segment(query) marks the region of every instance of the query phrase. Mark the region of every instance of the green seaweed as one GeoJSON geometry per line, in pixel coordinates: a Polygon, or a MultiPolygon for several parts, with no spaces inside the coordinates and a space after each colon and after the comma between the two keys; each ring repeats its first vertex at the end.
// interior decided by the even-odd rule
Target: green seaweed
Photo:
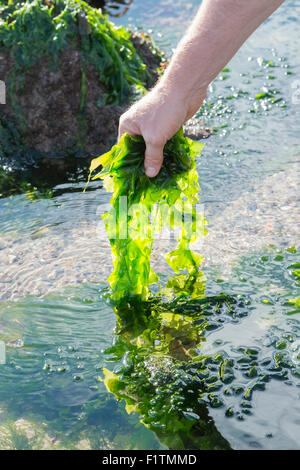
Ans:
{"type": "Polygon", "coordinates": [[[109,279],[111,290],[110,298],[117,316],[117,330],[119,336],[115,345],[107,352],[112,356],[110,360],[119,361],[124,356],[121,375],[103,368],[105,387],[119,399],[125,399],[127,412],[139,412],[143,423],[157,434],[161,442],[173,449],[192,448],[210,449],[231,448],[221,436],[208,416],[206,401],[215,407],[223,404],[214,393],[218,386],[232,381],[231,362],[222,356],[212,359],[197,352],[206,330],[220,326],[224,321],[222,317],[211,322],[209,318],[210,313],[227,312],[229,318],[233,315],[235,303],[243,302],[223,294],[212,297],[205,297],[205,277],[199,269],[203,257],[190,249],[190,243],[206,233],[204,216],[197,214],[196,205],[199,200],[199,188],[195,157],[200,154],[203,145],[185,138],[182,129],[165,145],[163,165],[157,177],[151,179],[146,176],[144,169],[145,142],[142,137],[133,138],[126,133],[108,153],[92,161],[90,169],[91,175],[101,165],[102,169],[93,179],[102,179],[107,190],[112,192],[111,209],[103,217],[112,249],[114,269],[109,279]],[[151,269],[150,260],[155,234],[168,225],[173,229],[179,228],[177,235],[178,246],[164,257],[177,275],[170,278],[166,284],[165,290],[155,295],[149,289],[150,284],[158,282],[158,277],[151,269]]]}
{"type": "MultiPolygon", "coordinates": [[[[155,237],[163,228],[168,226],[179,231],[177,248],[166,255],[167,262],[176,273],[187,270],[188,274],[181,278],[182,291],[185,284],[190,293],[197,295],[203,291],[202,282],[197,282],[204,277],[198,268],[204,257],[190,249],[190,244],[206,233],[206,219],[198,213],[195,206],[199,199],[199,188],[195,157],[200,154],[203,144],[185,138],[182,129],[164,146],[164,162],[158,175],[154,178],[147,177],[144,171],[145,142],[142,137],[134,138],[127,134],[123,135],[118,144],[113,147],[111,151],[91,162],[91,173],[101,165],[103,170],[92,179],[103,178],[105,189],[113,192],[110,211],[103,216],[112,250],[114,270],[109,279],[112,290],[112,299],[116,305],[132,302],[146,301],[149,295],[149,285],[157,282],[158,278],[150,266],[150,257],[155,237]]],[[[171,279],[167,287],[172,287],[171,279]]],[[[178,285],[177,277],[173,284],[178,285]]]]}
{"type": "MultiPolygon", "coordinates": [[[[110,298],[117,316],[119,337],[115,345],[108,351],[113,357],[109,360],[118,361],[124,356],[121,376],[107,369],[103,370],[105,387],[119,399],[125,399],[127,412],[139,412],[143,423],[157,434],[162,443],[173,449],[192,448],[210,449],[231,448],[209,419],[205,401],[198,398],[205,394],[214,407],[218,401],[213,392],[217,386],[210,381],[200,380],[200,390],[198,372],[205,369],[209,358],[199,356],[196,350],[202,340],[202,335],[209,326],[216,327],[207,320],[205,314],[212,308],[217,311],[224,305],[230,317],[235,299],[222,294],[211,298],[205,298],[205,277],[199,269],[203,257],[190,249],[190,244],[206,233],[204,216],[198,214],[195,206],[199,200],[199,188],[195,157],[200,154],[203,145],[185,138],[182,129],[165,145],[163,165],[157,177],[150,179],[145,175],[144,166],[145,143],[142,137],[134,138],[127,134],[107,153],[91,162],[91,175],[101,164],[102,170],[92,179],[102,179],[107,190],[113,192],[110,211],[103,216],[113,254],[114,270],[109,279],[111,290],[110,298]],[[178,276],[171,277],[166,284],[164,292],[154,295],[149,288],[150,284],[158,282],[158,278],[149,265],[155,234],[168,225],[173,229],[179,228],[177,235],[178,246],[164,257],[178,276]],[[192,370],[185,369],[190,362],[194,363],[196,357],[196,363],[192,370]],[[182,402],[186,387],[188,392],[182,402]],[[140,214],[145,211],[141,220],[140,214]]],[[[226,383],[230,380],[230,362],[219,358],[210,367],[220,369],[221,380],[226,383]]]]}
{"type": "Polygon", "coordinates": [[[49,1],[37,0],[19,1],[0,2],[0,60],[7,60],[9,65],[8,74],[6,78],[7,102],[14,112],[14,130],[8,125],[5,117],[0,114],[0,159],[21,158],[24,153],[29,154],[29,161],[33,160],[36,152],[32,152],[25,143],[26,121],[22,108],[19,102],[19,97],[27,83],[28,75],[33,67],[41,63],[46,64],[50,72],[57,70],[62,52],[74,48],[80,53],[81,85],[80,103],[78,103],[78,122],[79,132],[74,141],[74,148],[66,150],[73,155],[81,151],[84,144],[87,125],[85,116],[86,82],[86,70],[89,64],[93,65],[105,90],[101,97],[103,105],[122,104],[130,102],[145,93],[147,87],[152,85],[153,80],[131,41],[132,34],[127,28],[114,26],[100,10],[93,8],[82,0],[53,0],[49,1]]]}
{"type": "Polygon", "coordinates": [[[84,70],[84,61],[91,63],[96,67],[101,81],[107,88],[106,102],[111,103],[125,103],[133,92],[133,88],[143,89],[149,77],[146,68],[130,40],[131,34],[126,28],[116,27],[98,10],[90,6],[82,0],[53,0],[47,3],[40,0],[34,0],[30,2],[10,2],[6,4],[0,3],[1,18],[0,23],[0,52],[10,51],[14,64],[9,82],[9,95],[13,99],[13,93],[24,85],[24,72],[38,62],[47,58],[51,63],[52,67],[56,67],[60,51],[71,47],[78,47],[78,41],[83,58],[82,66],[84,70]]]}
{"type": "MultiPolygon", "coordinates": [[[[295,328],[292,335],[276,332],[268,341],[276,346],[273,354],[261,357],[260,349],[256,347],[238,346],[230,352],[220,349],[211,354],[201,352],[208,332],[221,328],[229,321],[233,326],[248,315],[257,302],[252,295],[220,292],[215,295],[205,295],[205,277],[199,269],[201,257],[196,258],[189,246],[194,234],[196,215],[194,204],[198,201],[198,180],[195,163],[195,156],[201,149],[185,139],[181,130],[165,147],[163,167],[158,176],[152,180],[146,177],[143,167],[145,145],[142,138],[133,138],[125,134],[118,144],[108,153],[92,162],[91,173],[101,164],[103,170],[93,178],[103,179],[106,189],[113,192],[110,211],[104,217],[114,259],[114,271],[109,279],[112,290],[111,297],[117,317],[116,338],[113,346],[106,351],[108,362],[117,363],[113,371],[103,367],[104,378],[98,378],[117,399],[125,401],[127,413],[138,412],[142,423],[157,435],[161,443],[172,449],[227,449],[231,447],[219,433],[208,414],[208,407],[223,408],[226,417],[242,420],[252,413],[252,399],[254,392],[264,390],[269,379],[286,380],[298,374],[298,369],[287,343],[297,344],[297,334],[295,328]],[[164,204],[170,207],[186,198],[192,206],[190,230],[181,230],[178,238],[179,246],[165,257],[174,271],[180,274],[168,280],[164,290],[154,295],[149,289],[149,284],[157,280],[150,268],[150,260],[153,238],[149,235],[142,240],[138,237],[127,237],[129,233],[138,233],[138,225],[135,217],[120,215],[120,201],[125,195],[129,207],[142,201],[148,209],[151,204],[164,204]],[[187,276],[181,273],[183,266],[188,270],[187,276]],[[133,232],[128,231],[129,226],[134,228],[133,232]]],[[[266,253],[253,263],[260,273],[261,265],[271,270],[276,279],[274,263],[288,270],[290,284],[298,264],[290,261],[298,250],[287,249],[285,253],[278,250],[273,254],[266,253]]],[[[268,299],[264,297],[262,303],[268,308],[282,307],[282,299],[277,297],[268,299]]],[[[298,298],[288,298],[284,312],[289,319],[289,306],[298,306],[298,298]]],[[[238,273],[238,291],[247,290],[247,280],[238,273]]],[[[164,217],[164,223],[176,229],[176,218],[164,217]]],[[[202,217],[196,231],[203,233],[205,221],[202,217]]],[[[147,218],[145,234],[149,233],[152,224],[147,218]]],[[[222,288],[227,289],[224,281],[222,288]]]]}

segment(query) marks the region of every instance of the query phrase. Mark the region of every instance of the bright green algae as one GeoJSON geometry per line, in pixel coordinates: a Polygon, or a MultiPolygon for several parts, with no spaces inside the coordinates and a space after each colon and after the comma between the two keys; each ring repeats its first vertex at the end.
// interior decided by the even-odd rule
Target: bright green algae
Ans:
{"type": "Polygon", "coordinates": [[[190,244],[206,233],[205,225],[206,221],[201,214],[197,213],[195,205],[199,200],[199,188],[195,157],[200,154],[203,144],[197,143],[185,138],[182,129],[165,145],[163,166],[157,177],[151,179],[146,176],[144,169],[145,144],[142,137],[134,138],[126,134],[119,141],[108,153],[94,160],[91,165],[91,173],[101,164],[103,170],[92,179],[103,178],[106,189],[112,192],[111,209],[104,217],[105,224],[112,250],[114,270],[109,279],[112,290],[112,298],[117,306],[128,301],[147,301],[149,294],[149,285],[157,282],[158,278],[150,266],[150,257],[156,234],[169,225],[173,229],[179,228],[177,248],[166,255],[167,262],[176,273],[186,269],[190,277],[181,278],[182,291],[185,283],[193,283],[194,295],[199,295],[199,288],[202,293],[202,283],[197,281],[204,276],[198,269],[203,257],[196,252],[190,249],[190,244]]]}

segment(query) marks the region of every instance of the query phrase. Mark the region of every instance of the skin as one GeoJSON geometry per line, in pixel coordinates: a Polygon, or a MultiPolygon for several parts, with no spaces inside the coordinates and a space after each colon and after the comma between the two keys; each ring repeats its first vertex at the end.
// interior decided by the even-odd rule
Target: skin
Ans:
{"type": "Polygon", "coordinates": [[[195,18],[185,35],[180,42],[165,73],[156,85],[147,95],[137,102],[121,116],[119,124],[119,138],[126,132],[133,136],[142,135],[146,143],[145,162],[145,172],[150,177],[156,176],[159,172],[163,159],[163,149],[166,141],[172,137],[184,123],[194,115],[200,107],[206,95],[207,87],[231,59],[249,36],[282,4],[284,0],[203,0],[195,18]]]}

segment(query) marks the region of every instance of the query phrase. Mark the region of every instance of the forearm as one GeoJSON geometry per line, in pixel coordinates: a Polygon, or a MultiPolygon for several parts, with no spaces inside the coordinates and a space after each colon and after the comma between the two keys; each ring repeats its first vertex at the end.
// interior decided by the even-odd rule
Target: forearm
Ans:
{"type": "Polygon", "coordinates": [[[203,92],[211,82],[231,59],[244,42],[256,28],[282,4],[284,0],[204,0],[189,30],[179,44],[168,68],[157,86],[169,93],[179,93],[192,102],[189,114],[193,114],[198,108],[203,97],[203,92]]]}
{"type": "Polygon", "coordinates": [[[163,159],[163,149],[167,140],[171,138],[184,122],[195,114],[201,105],[206,95],[207,86],[225,66],[252,32],[275,10],[282,4],[284,0],[203,0],[202,4],[193,23],[184,37],[179,44],[165,73],[158,83],[153,89],[121,116],[119,127],[119,137],[125,132],[135,135],[143,135],[146,144],[145,161],[146,174],[150,177],[156,176],[160,170],[163,159]]]}

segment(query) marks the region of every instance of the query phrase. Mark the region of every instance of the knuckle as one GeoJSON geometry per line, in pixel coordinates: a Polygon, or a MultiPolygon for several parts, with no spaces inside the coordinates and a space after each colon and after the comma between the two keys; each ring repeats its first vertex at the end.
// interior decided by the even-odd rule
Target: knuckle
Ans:
{"type": "Polygon", "coordinates": [[[119,131],[123,133],[127,132],[136,134],[139,126],[135,119],[134,119],[129,111],[126,112],[120,116],[119,121],[119,131]]]}
{"type": "Polygon", "coordinates": [[[146,162],[150,162],[155,165],[155,164],[159,165],[162,162],[163,158],[163,154],[154,154],[150,152],[146,152],[145,155],[145,160],[146,162]]]}
{"type": "Polygon", "coordinates": [[[157,148],[163,148],[165,141],[162,137],[158,136],[154,136],[152,135],[148,137],[146,136],[144,136],[147,146],[157,148]]]}
{"type": "Polygon", "coordinates": [[[127,122],[128,124],[128,116],[127,118],[126,114],[125,114],[121,115],[121,116],[119,120],[119,126],[124,126],[127,122]]]}

